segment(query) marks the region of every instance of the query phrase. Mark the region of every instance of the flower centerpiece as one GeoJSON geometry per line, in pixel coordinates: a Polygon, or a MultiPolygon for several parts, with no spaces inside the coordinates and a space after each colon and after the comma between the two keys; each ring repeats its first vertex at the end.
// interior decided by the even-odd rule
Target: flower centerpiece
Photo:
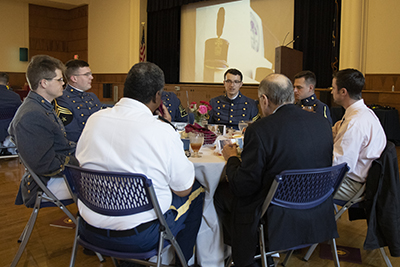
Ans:
{"type": "Polygon", "coordinates": [[[194,114],[194,118],[195,122],[203,126],[203,121],[209,119],[209,115],[208,113],[212,108],[208,101],[200,101],[200,103],[197,107],[197,103],[192,101],[189,107],[190,111],[194,114]]]}

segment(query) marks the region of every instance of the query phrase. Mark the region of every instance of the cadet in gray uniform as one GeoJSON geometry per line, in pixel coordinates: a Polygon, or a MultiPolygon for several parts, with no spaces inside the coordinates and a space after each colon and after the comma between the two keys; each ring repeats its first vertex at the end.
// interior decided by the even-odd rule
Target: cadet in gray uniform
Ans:
{"type": "Polygon", "coordinates": [[[71,60],[66,63],[67,68],[65,74],[68,80],[68,84],[65,89],[62,96],[58,97],[55,101],[55,109],[58,115],[64,124],[68,139],[72,141],[77,142],[82,132],[86,122],[89,116],[103,107],[95,93],[85,92],[90,89],[93,78],[91,70],[88,63],[82,60],[71,60]]]}
{"type": "MultiPolygon", "coordinates": [[[[70,163],[74,164],[78,164],[75,158],[75,143],[67,140],[65,130],[63,124],[55,113],[51,102],[57,97],[62,95],[64,82],[63,79],[63,71],[65,67],[62,62],[57,59],[44,55],[37,55],[32,58],[28,66],[26,76],[30,86],[31,90],[15,115],[10,125],[9,132],[15,143],[21,156],[28,165],[40,178],[47,186],[52,193],[61,200],[71,198],[69,191],[65,183],[61,172],[66,164],[70,163]]],[[[29,207],[33,207],[35,200],[38,187],[27,171],[22,178],[19,191],[15,203],[16,205],[24,204],[29,207]]]]}
{"type": "Polygon", "coordinates": [[[257,103],[253,100],[241,94],[239,90],[243,84],[242,79],[243,77],[241,72],[236,69],[228,69],[224,75],[224,83],[226,94],[214,98],[209,101],[212,109],[209,113],[210,117],[209,124],[223,124],[238,130],[238,123],[241,121],[256,121],[260,116],[258,110],[257,103]]]}
{"type": "Polygon", "coordinates": [[[316,84],[316,77],[314,73],[310,71],[301,71],[295,75],[294,80],[294,84],[295,104],[303,108],[306,107],[311,107],[311,110],[307,108],[307,110],[313,111],[317,113],[322,114],[330,123],[332,126],[332,121],[329,108],[326,104],[320,101],[315,95],[314,91],[316,84]]]}

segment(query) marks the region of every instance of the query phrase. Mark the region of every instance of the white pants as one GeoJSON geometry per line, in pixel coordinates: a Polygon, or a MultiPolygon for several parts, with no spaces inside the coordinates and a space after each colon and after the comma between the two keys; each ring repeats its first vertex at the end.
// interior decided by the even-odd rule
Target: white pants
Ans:
{"type": "Polygon", "coordinates": [[[69,190],[63,178],[59,177],[55,178],[52,178],[48,181],[47,186],[47,187],[59,200],[70,199],[72,198],[70,194],[69,190]]]}

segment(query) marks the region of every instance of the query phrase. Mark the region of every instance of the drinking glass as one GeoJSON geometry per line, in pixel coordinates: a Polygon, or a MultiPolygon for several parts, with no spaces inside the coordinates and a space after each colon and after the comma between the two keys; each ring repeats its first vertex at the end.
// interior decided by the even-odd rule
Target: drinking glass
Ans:
{"type": "Polygon", "coordinates": [[[243,121],[241,121],[240,123],[239,121],[238,127],[240,132],[243,133],[243,131],[247,126],[248,128],[248,123],[247,123],[243,121]]]}
{"type": "Polygon", "coordinates": [[[204,135],[203,133],[191,132],[190,134],[189,132],[190,144],[190,145],[194,153],[193,156],[198,158],[202,156],[199,155],[199,151],[204,142],[204,135]]]}

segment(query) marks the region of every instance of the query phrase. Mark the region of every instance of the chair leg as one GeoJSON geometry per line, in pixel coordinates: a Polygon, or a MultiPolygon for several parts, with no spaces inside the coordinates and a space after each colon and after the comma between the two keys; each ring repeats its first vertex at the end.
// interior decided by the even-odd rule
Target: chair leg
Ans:
{"type": "Polygon", "coordinates": [[[388,257],[383,247],[379,248],[379,249],[381,253],[383,258],[384,258],[385,262],[388,267],[392,267],[392,265],[389,258],[388,257]]]}
{"type": "Polygon", "coordinates": [[[104,262],[105,260],[101,254],[97,252],[95,252],[95,253],[98,258],[100,262],[104,262]]]}
{"type": "Polygon", "coordinates": [[[334,261],[335,267],[340,267],[339,259],[338,257],[336,243],[335,239],[333,238],[330,242],[331,246],[332,256],[334,261]]]}
{"type": "Polygon", "coordinates": [[[261,223],[259,227],[259,235],[260,251],[262,267],[266,267],[268,266],[267,262],[267,258],[265,252],[265,246],[264,233],[263,224],[261,223]]]}
{"type": "MultiPolygon", "coordinates": [[[[78,246],[78,240],[79,228],[79,224],[76,225],[75,236],[73,246],[70,262],[70,267],[74,267],[75,263],[77,250],[78,246]]],[[[77,221],[79,222],[79,216],[77,221]]]]}
{"type": "Polygon", "coordinates": [[[34,207],[31,215],[26,226],[25,227],[18,241],[21,242],[18,250],[10,266],[11,267],[15,267],[19,261],[22,254],[29,240],[31,234],[33,230],[38,214],[42,197],[42,192],[38,192],[37,195],[34,207]]]}
{"type": "Polygon", "coordinates": [[[293,253],[293,250],[287,252],[284,260],[282,264],[282,266],[287,266],[287,262],[288,262],[290,258],[293,253]]]}
{"type": "Polygon", "coordinates": [[[225,267],[231,267],[233,262],[232,261],[232,255],[230,255],[225,264],[225,267]]]}
{"type": "Polygon", "coordinates": [[[306,254],[303,258],[303,260],[308,261],[314,251],[318,245],[318,243],[314,244],[309,248],[309,249],[306,254]]]}

